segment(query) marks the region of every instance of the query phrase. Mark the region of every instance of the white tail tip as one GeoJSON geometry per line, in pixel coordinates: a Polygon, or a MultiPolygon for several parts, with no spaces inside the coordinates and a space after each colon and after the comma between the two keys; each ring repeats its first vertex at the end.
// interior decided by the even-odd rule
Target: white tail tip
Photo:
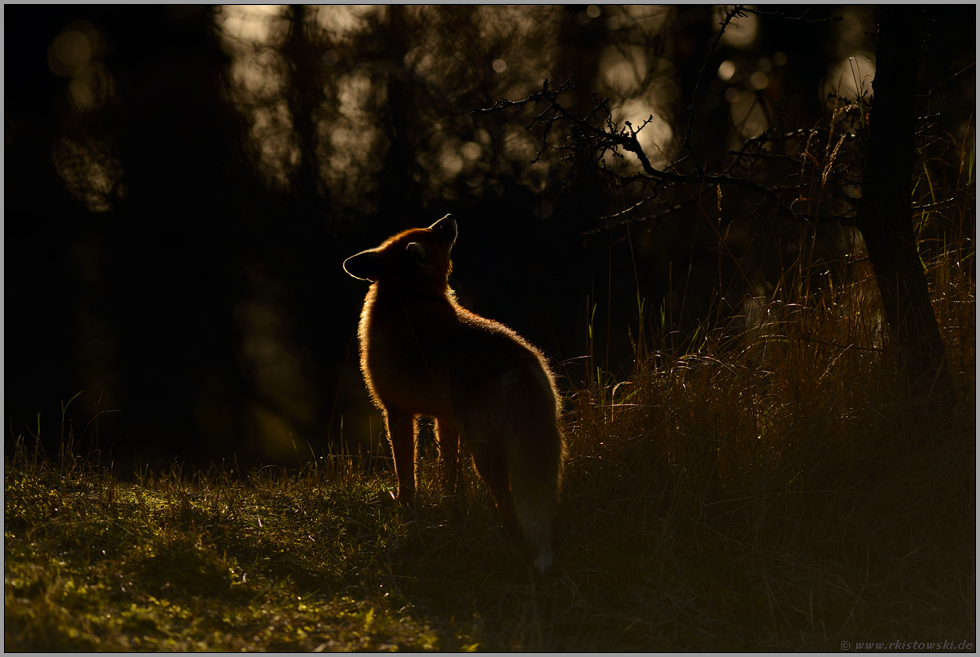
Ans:
{"type": "Polygon", "coordinates": [[[538,553],[537,562],[538,570],[543,573],[551,567],[553,560],[552,552],[550,547],[542,547],[538,553]]]}

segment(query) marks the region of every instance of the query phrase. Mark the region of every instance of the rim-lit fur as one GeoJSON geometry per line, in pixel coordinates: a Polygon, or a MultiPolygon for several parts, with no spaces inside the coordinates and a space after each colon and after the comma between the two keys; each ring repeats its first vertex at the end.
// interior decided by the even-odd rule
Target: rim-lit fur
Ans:
{"type": "Polygon", "coordinates": [[[455,492],[459,439],[469,449],[478,472],[492,493],[504,527],[519,545],[523,540],[533,551],[542,572],[552,564],[552,525],[557,506],[563,456],[563,443],[558,423],[558,396],[551,370],[542,354],[508,327],[459,307],[447,281],[451,268],[450,252],[457,236],[456,222],[450,214],[427,228],[407,230],[386,240],[381,246],[347,258],[343,266],[350,275],[373,282],[366,296],[359,327],[361,368],[373,400],[384,416],[393,452],[401,502],[410,502],[415,494],[416,416],[434,417],[447,486],[455,492]]]}

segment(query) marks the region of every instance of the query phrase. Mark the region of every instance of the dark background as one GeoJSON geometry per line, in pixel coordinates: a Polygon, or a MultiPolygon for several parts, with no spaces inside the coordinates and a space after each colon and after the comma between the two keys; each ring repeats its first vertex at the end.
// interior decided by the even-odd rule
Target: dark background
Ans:
{"type": "MultiPolygon", "coordinates": [[[[726,37],[706,62],[721,16],[711,7],[625,9],[617,6],[517,7],[281,7],[271,13],[222,7],[6,6],[5,11],[5,408],[8,451],[18,436],[38,435],[49,454],[71,433],[77,451],[97,450],[127,472],[134,462],[159,465],[174,457],[203,464],[215,460],[292,465],[324,451],[376,446],[382,430],[358,372],[356,325],[366,285],[345,275],[341,261],[407,227],[426,225],[451,211],[460,223],[452,283],[464,306],[509,325],[547,352],[567,391],[583,382],[590,322],[596,361],[621,378],[629,374],[641,298],[645,323],[687,335],[708,316],[735,323],[744,297],[765,295],[797,233],[755,215],[752,198],[726,197],[725,233],[721,233],[715,191],[688,190],[694,202],[663,220],[652,220],[642,206],[627,215],[635,224],[602,219],[641,200],[588,168],[573,169],[525,127],[535,110],[472,113],[504,97],[516,100],[575,73],[576,85],[563,102],[583,115],[594,105],[593,92],[611,97],[614,110],[637,125],[652,113],[647,152],[677,156],[688,104],[704,67],[691,141],[705,161],[720,169],[733,148],[768,128],[807,128],[829,120],[828,90],[854,93],[874,59],[874,7],[819,6],[803,20],[755,14],[740,20],[742,39],[726,37]],[[725,60],[736,67],[728,80],[717,72],[725,60]]],[[[930,8],[919,89],[937,90],[935,128],[971,140],[976,70],[948,79],[975,59],[975,5],[930,8]]],[[[818,234],[832,263],[847,240],[838,227],[818,234]]]]}

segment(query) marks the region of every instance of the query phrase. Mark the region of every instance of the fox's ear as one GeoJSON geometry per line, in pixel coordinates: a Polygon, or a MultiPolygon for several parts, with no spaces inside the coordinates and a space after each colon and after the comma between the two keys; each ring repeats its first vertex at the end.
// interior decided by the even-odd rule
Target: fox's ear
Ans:
{"type": "Polygon", "coordinates": [[[350,257],[344,261],[343,266],[344,270],[350,275],[355,278],[372,281],[377,281],[380,277],[382,266],[382,260],[380,252],[376,250],[367,250],[350,257]]]}
{"type": "Polygon", "coordinates": [[[422,271],[430,271],[432,266],[427,253],[423,245],[417,242],[412,242],[407,245],[407,250],[409,253],[418,264],[422,271]]]}

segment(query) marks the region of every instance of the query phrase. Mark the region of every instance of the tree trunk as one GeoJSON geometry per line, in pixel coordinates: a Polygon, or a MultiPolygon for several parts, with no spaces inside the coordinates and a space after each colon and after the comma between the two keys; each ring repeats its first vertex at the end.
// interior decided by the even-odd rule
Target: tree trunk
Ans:
{"type": "Polygon", "coordinates": [[[317,152],[318,138],[314,115],[323,96],[323,80],[319,73],[323,68],[316,65],[322,54],[307,34],[307,24],[308,8],[304,5],[292,5],[292,24],[290,37],[281,49],[291,65],[285,94],[292,119],[300,154],[299,166],[293,177],[293,190],[301,205],[307,206],[311,216],[315,216],[315,209],[320,205],[320,199],[326,197],[326,188],[321,182],[319,157],[317,152]]]}
{"type": "Polygon", "coordinates": [[[418,8],[392,4],[388,9],[388,21],[383,37],[386,43],[381,65],[387,70],[387,112],[383,113],[383,123],[390,143],[380,175],[379,214],[387,223],[387,231],[393,226],[399,230],[420,225],[425,221],[421,189],[424,184],[425,169],[417,162],[417,154],[424,146],[424,132],[426,127],[418,107],[420,100],[417,87],[418,82],[404,63],[410,49],[410,35],[418,29],[413,18],[418,8]]]}
{"type": "Polygon", "coordinates": [[[916,247],[912,221],[911,196],[914,153],[915,85],[921,37],[921,9],[908,5],[891,5],[879,10],[876,72],[870,122],[870,135],[860,225],[875,274],[892,338],[913,401],[945,396],[951,389],[943,342],[931,303],[925,274],[916,247]]]}

